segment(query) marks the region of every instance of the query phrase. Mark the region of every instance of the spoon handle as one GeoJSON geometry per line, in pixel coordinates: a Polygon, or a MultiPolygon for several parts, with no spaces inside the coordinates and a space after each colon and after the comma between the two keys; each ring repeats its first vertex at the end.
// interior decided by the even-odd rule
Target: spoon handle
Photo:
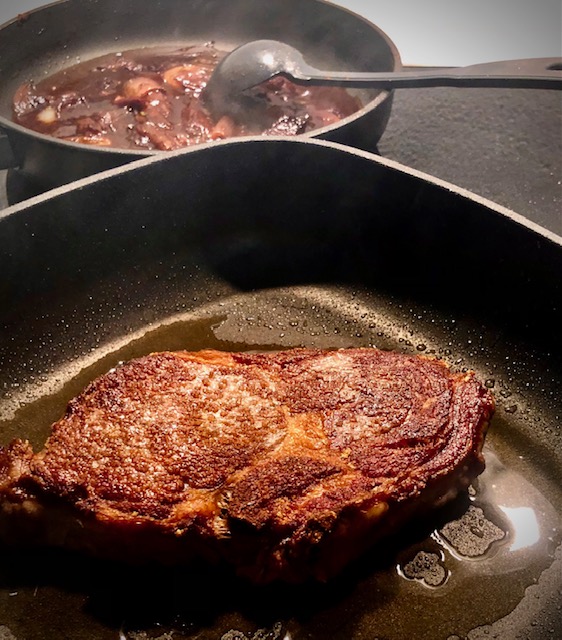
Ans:
{"type": "Polygon", "coordinates": [[[488,87],[562,89],[562,58],[534,58],[486,63],[462,67],[430,68],[391,72],[336,72],[319,70],[306,63],[290,74],[295,80],[311,84],[335,84],[358,87],[367,86],[378,86],[385,88],[432,87],[440,86],[463,87],[488,87]]]}

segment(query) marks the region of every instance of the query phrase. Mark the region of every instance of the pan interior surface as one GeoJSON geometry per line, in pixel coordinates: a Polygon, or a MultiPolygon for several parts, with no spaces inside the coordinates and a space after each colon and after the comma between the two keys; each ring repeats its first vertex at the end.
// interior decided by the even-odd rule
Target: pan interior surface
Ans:
{"type": "Polygon", "coordinates": [[[370,346],[442,358],[456,370],[472,369],[496,397],[497,407],[485,447],[487,467],[465,496],[364,556],[337,579],[325,585],[252,587],[225,573],[204,568],[133,568],[50,550],[0,550],[0,631],[10,638],[244,639],[365,638],[542,638],[559,630],[562,512],[560,421],[561,370],[554,307],[560,297],[555,273],[562,259],[549,243],[477,204],[437,185],[391,170],[375,161],[331,145],[272,141],[252,147],[235,144],[142,164],[15,209],[0,220],[3,231],[0,352],[1,372],[0,443],[24,436],[38,449],[67,404],[89,381],[127,359],[165,349],[275,350],[301,346],[327,348],[370,346]],[[509,257],[513,248],[524,247],[530,263],[518,272],[519,257],[509,257]],[[549,299],[535,298],[535,276],[551,289],[549,299]],[[263,172],[276,178],[260,187],[263,172]],[[463,296],[449,287],[462,284],[463,296]]]}
{"type": "Polygon", "coordinates": [[[485,447],[487,469],[465,495],[427,521],[416,523],[412,532],[375,549],[332,584],[302,588],[276,587],[252,588],[227,575],[202,569],[143,569],[96,562],[55,551],[8,554],[2,561],[2,619],[13,620],[9,628],[15,637],[54,637],[63,630],[72,637],[127,638],[160,638],[164,632],[179,638],[253,638],[261,629],[270,638],[335,637],[446,638],[454,633],[462,637],[475,628],[494,623],[519,607],[527,589],[536,590],[543,571],[555,571],[557,548],[560,544],[562,495],[550,466],[542,463],[551,454],[527,439],[520,424],[534,422],[539,429],[555,425],[555,416],[511,383],[509,371],[488,361],[490,345],[507,360],[511,347],[486,331],[450,318],[435,318],[430,309],[410,309],[399,301],[384,299],[363,291],[329,287],[300,287],[230,295],[186,313],[179,313],[103,345],[24,388],[14,387],[12,395],[21,408],[0,424],[3,440],[24,435],[40,448],[51,423],[63,414],[66,403],[90,381],[124,360],[154,351],[181,349],[266,350],[305,346],[328,348],[370,346],[441,357],[457,369],[470,366],[494,390],[499,404],[485,447]],[[25,612],[35,607],[49,609],[48,617],[33,621],[25,612]],[[456,324],[456,339],[451,339],[450,326],[456,324]],[[471,594],[471,607],[466,607],[466,594],[471,594]]]}

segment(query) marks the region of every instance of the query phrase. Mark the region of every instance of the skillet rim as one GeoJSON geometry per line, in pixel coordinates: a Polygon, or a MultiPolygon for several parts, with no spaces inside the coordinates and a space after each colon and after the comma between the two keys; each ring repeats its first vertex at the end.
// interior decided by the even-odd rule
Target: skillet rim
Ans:
{"type": "Polygon", "coordinates": [[[562,236],[530,220],[523,215],[505,206],[488,199],[469,190],[427,173],[368,151],[335,142],[313,138],[277,136],[248,136],[205,143],[169,152],[157,152],[148,156],[80,179],[49,190],[0,210],[0,221],[18,213],[71,192],[76,192],[98,182],[102,183],[115,177],[160,162],[174,161],[174,158],[193,153],[205,153],[208,149],[249,144],[259,145],[281,144],[312,145],[320,148],[324,147],[350,155],[358,156],[400,174],[431,184],[484,207],[495,214],[500,216],[559,247],[562,252],[562,236]]]}

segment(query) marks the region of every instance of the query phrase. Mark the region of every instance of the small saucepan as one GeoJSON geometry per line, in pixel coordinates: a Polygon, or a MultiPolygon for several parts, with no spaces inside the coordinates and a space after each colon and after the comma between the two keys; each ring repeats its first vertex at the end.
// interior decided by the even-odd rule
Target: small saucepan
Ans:
{"type": "MultiPolygon", "coordinates": [[[[321,67],[360,71],[390,71],[401,69],[400,56],[394,44],[379,28],[356,14],[322,0],[270,0],[266,3],[254,0],[164,0],[139,4],[133,0],[63,0],[20,16],[0,28],[0,83],[3,89],[0,99],[0,124],[7,136],[0,148],[5,158],[0,157],[0,167],[18,167],[18,172],[39,192],[145,156],[161,152],[98,147],[53,138],[20,126],[12,121],[12,102],[14,94],[22,83],[40,80],[62,69],[107,53],[150,46],[200,44],[213,41],[218,49],[228,51],[245,42],[264,38],[281,40],[299,48],[311,62],[321,67]]],[[[364,108],[334,124],[311,131],[307,136],[329,140],[372,151],[384,130],[390,114],[392,93],[386,90],[364,89],[357,94],[364,108]]]]}

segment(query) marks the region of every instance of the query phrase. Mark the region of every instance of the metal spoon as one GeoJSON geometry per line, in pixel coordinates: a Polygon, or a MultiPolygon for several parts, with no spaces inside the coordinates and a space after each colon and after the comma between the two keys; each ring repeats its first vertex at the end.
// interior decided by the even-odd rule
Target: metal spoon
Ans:
{"type": "Polygon", "coordinates": [[[225,56],[215,68],[202,97],[215,117],[228,115],[239,121],[251,120],[256,107],[256,100],[243,92],[278,75],[287,76],[298,83],[360,87],[406,88],[444,86],[463,87],[494,87],[562,89],[562,58],[545,58],[513,60],[458,67],[391,72],[326,71],[317,69],[306,63],[300,51],[285,43],[273,40],[258,40],[241,45],[225,56]]]}

